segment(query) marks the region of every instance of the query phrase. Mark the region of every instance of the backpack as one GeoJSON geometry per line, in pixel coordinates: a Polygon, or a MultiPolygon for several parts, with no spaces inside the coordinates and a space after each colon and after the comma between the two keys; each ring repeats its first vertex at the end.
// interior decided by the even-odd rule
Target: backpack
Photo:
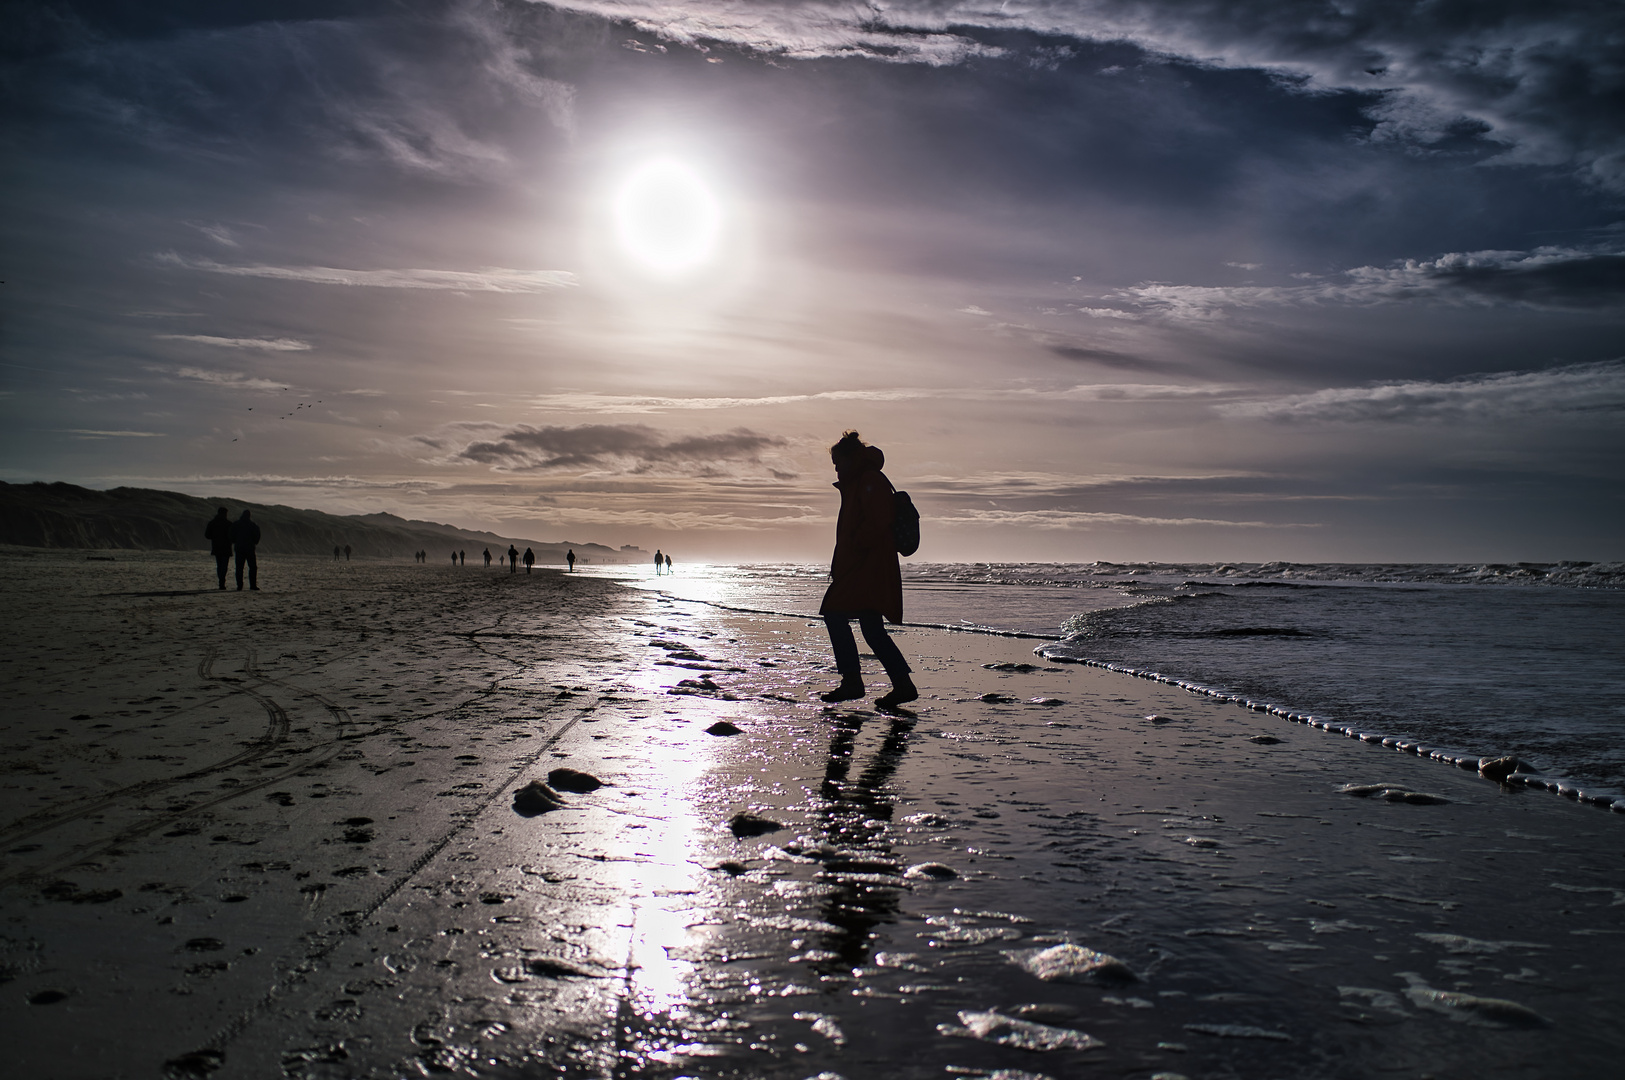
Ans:
{"type": "Polygon", "coordinates": [[[906,491],[894,491],[894,512],[893,531],[895,547],[899,555],[911,557],[920,547],[920,514],[906,491]]]}

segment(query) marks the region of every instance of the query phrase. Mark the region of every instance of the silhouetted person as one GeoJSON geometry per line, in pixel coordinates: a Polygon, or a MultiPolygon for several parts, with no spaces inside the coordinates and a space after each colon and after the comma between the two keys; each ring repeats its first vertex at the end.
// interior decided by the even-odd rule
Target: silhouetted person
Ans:
{"type": "Polygon", "coordinates": [[[672,571],[672,559],[668,553],[664,558],[664,562],[666,573],[669,575],[672,571]]]}
{"type": "Polygon", "coordinates": [[[489,568],[492,558],[491,554],[488,548],[486,548],[483,553],[484,564],[486,568],[489,568]]]}
{"type": "Polygon", "coordinates": [[[827,703],[854,700],[865,696],[858,653],[849,622],[856,617],[865,639],[893,683],[891,692],[877,699],[876,706],[890,708],[919,698],[908,664],[885,630],[883,618],[897,624],[902,621],[902,586],[894,533],[894,489],[882,471],[884,456],[878,448],[865,445],[856,431],[849,431],[830,449],[841,497],[829,586],[820,608],[829,633],[841,682],[839,687],[819,696],[827,703]]]}
{"type": "Polygon", "coordinates": [[[566,560],[568,565],[568,571],[572,573],[576,560],[576,556],[572,549],[567,550],[566,560]]]}
{"type": "Polygon", "coordinates": [[[657,576],[661,574],[664,566],[664,557],[658,548],[654,556],[654,565],[657,576]]]}
{"type": "Polygon", "coordinates": [[[351,559],[352,549],[350,545],[344,545],[343,550],[345,561],[350,561],[351,559]]]}
{"type": "Polygon", "coordinates": [[[527,571],[527,575],[531,572],[535,559],[532,549],[527,548],[524,554],[523,558],[527,571]]]}
{"type": "Polygon", "coordinates": [[[244,583],[244,569],[246,564],[250,591],[257,591],[257,572],[256,547],[262,537],[260,527],[251,519],[249,510],[245,509],[237,522],[231,524],[230,535],[235,554],[235,573],[237,589],[242,591],[244,583]]]}
{"type": "Polygon", "coordinates": [[[341,547],[335,546],[333,550],[333,554],[336,561],[341,557],[341,547]]]}
{"type": "Polygon", "coordinates": [[[507,553],[508,562],[510,573],[516,573],[519,554],[515,546],[511,545],[507,553]]]}
{"type": "Polygon", "coordinates": [[[466,566],[466,551],[459,550],[458,555],[458,562],[459,566],[466,566]]]}
{"type": "Polygon", "coordinates": [[[226,508],[220,507],[215,518],[211,519],[206,527],[204,535],[210,541],[212,554],[216,560],[219,588],[224,591],[232,552],[231,533],[232,525],[226,508]]]}

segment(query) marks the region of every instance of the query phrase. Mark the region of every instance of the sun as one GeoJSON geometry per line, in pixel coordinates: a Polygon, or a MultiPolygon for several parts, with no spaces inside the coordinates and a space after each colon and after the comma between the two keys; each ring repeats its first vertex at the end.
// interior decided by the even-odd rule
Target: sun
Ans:
{"type": "Polygon", "coordinates": [[[716,193],[698,171],[677,159],[665,158],[644,162],[620,183],[613,200],[614,234],[624,253],[647,272],[660,277],[681,277],[704,266],[716,257],[724,223],[723,207],[716,193]]]}

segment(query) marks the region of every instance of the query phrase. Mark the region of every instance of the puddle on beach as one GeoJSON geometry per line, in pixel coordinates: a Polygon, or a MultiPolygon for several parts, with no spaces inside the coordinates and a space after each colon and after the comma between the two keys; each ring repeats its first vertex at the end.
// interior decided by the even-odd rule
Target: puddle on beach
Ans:
{"type": "MultiPolygon", "coordinates": [[[[832,676],[821,626],[620,591],[607,584],[489,579],[472,569],[412,601],[385,599],[400,574],[303,592],[256,630],[252,652],[208,654],[193,633],[219,614],[186,597],[118,601],[133,640],[116,692],[92,678],[13,736],[33,766],[8,772],[1,962],[35,1032],[20,1060],[52,1073],[69,1030],[95,1025],[153,1074],[306,1077],[465,1076],[842,1077],[1299,1076],[1303,1077],[1604,1075],[1625,1053],[1617,1025],[1625,930],[1619,818],[1123,675],[1033,663],[1029,642],[932,631],[899,634],[926,696],[906,715],[816,702],[832,676]],[[564,767],[603,781],[559,790],[528,817],[514,810],[514,793],[564,767]],[[1345,787],[1437,793],[1430,803],[1355,797],[1345,787]]],[[[105,611],[59,603],[64,630],[105,611]]],[[[80,1049],[86,1073],[114,1059],[80,1049]]],[[[11,661],[50,664],[41,644],[11,661]]]]}

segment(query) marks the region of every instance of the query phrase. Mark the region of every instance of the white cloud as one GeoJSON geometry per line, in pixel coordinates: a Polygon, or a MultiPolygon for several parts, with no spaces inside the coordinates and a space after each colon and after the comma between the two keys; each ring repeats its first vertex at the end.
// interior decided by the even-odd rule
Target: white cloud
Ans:
{"type": "Polygon", "coordinates": [[[157,256],[158,261],[166,265],[218,274],[305,282],[313,284],[406,289],[419,289],[509,293],[536,293],[577,285],[577,278],[572,272],[559,270],[524,270],[492,267],[474,271],[424,269],[354,270],[315,266],[229,265],[206,259],[193,259],[168,251],[157,256]]]}
{"type": "Polygon", "coordinates": [[[69,429],[57,429],[65,433],[87,438],[128,437],[140,438],[155,437],[164,437],[166,433],[145,431],[119,430],[69,429]]]}
{"type": "Polygon", "coordinates": [[[234,338],[205,335],[160,334],[154,336],[159,339],[184,341],[224,348],[275,351],[307,351],[313,347],[307,342],[289,338],[234,338]]]}
{"type": "Polygon", "coordinates": [[[189,223],[194,228],[205,236],[224,246],[235,248],[240,246],[229,228],[221,224],[189,223]]]}
{"type": "MultiPolygon", "coordinates": [[[[642,32],[687,45],[719,42],[742,49],[788,59],[859,57],[885,62],[947,66],[972,58],[1002,55],[1004,50],[947,31],[948,19],[915,20],[911,11],[895,19],[892,11],[875,4],[852,5],[824,2],[759,3],[754,0],[712,0],[706,3],[675,3],[668,0],[546,0],[551,6],[626,21],[642,32]]],[[[986,14],[979,20],[966,20],[965,25],[985,25],[986,14]]]]}
{"type": "Polygon", "coordinates": [[[1529,416],[1562,414],[1578,420],[1590,415],[1617,423],[1625,408],[1625,361],[1616,361],[1571,365],[1539,371],[1487,373],[1444,382],[1400,381],[1355,388],[1333,388],[1306,394],[1218,405],[1219,412],[1236,418],[1315,422],[1500,422],[1529,416]]]}
{"type": "Polygon", "coordinates": [[[155,369],[182,379],[235,389],[262,392],[281,391],[289,389],[285,384],[237,372],[225,372],[187,367],[172,369],[155,369]]]}
{"type": "Polygon", "coordinates": [[[1127,526],[1141,526],[1259,528],[1313,528],[1318,526],[1306,523],[1282,523],[1196,518],[1164,518],[1115,513],[1053,510],[964,509],[957,516],[941,519],[943,524],[960,524],[982,526],[1008,526],[1044,530],[1087,530],[1100,527],[1127,526]]]}
{"type": "Polygon", "coordinates": [[[963,387],[943,388],[901,387],[753,397],[701,397],[689,398],[573,392],[533,396],[528,403],[538,411],[613,413],[637,413],[765,407],[826,401],[866,401],[889,402],[916,400],[1022,400],[1034,398],[1098,401],[1141,400],[1223,396],[1234,392],[1231,388],[1215,385],[1149,384],[1113,384],[1027,387],[963,387]]]}
{"type": "Polygon", "coordinates": [[[1137,321],[1142,317],[1134,313],[1112,308],[1090,307],[1075,307],[1076,312],[1090,317],[1131,321],[1137,321]]]}
{"type": "Polygon", "coordinates": [[[618,510],[600,506],[550,508],[536,514],[536,521],[551,527],[592,528],[628,527],[657,529],[677,533],[716,532],[755,532],[829,523],[829,515],[806,511],[766,517],[711,510],[672,510],[649,508],[618,510]]]}
{"type": "Polygon", "coordinates": [[[1528,251],[1491,250],[1445,254],[1426,260],[1409,259],[1387,267],[1362,266],[1350,269],[1333,279],[1316,279],[1300,285],[1260,286],[1201,286],[1151,282],[1113,292],[1110,298],[1137,304],[1163,317],[1186,322],[1222,318],[1226,310],[1279,306],[1362,305],[1416,301],[1472,305],[1509,304],[1548,309],[1581,309],[1625,306],[1625,251],[1546,247],[1528,251]]]}

